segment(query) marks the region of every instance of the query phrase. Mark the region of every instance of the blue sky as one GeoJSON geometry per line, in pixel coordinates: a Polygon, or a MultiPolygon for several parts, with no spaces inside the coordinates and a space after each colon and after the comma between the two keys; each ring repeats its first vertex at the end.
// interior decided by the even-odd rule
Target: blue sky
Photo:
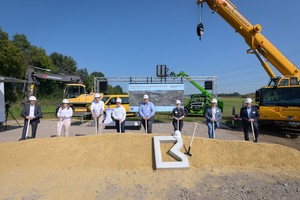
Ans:
{"type": "MultiPolygon", "coordinates": [[[[246,55],[248,47],[241,36],[234,31],[217,13],[213,14],[205,3],[203,10],[203,20],[205,31],[201,41],[196,36],[196,27],[198,23],[198,8],[194,0],[153,0],[149,1],[143,0],[85,0],[51,0],[46,1],[36,0],[12,0],[8,1],[0,0],[0,25],[4,31],[8,33],[10,37],[17,33],[26,35],[31,44],[45,49],[48,55],[54,51],[71,57],[77,62],[78,68],[87,68],[89,72],[98,71],[102,72],[108,77],[156,76],[156,64],[166,64],[170,70],[176,72],[183,71],[190,75],[197,76],[218,76],[218,93],[225,93],[238,92],[242,94],[253,92],[260,87],[267,83],[269,78],[254,55],[246,55]]],[[[231,0],[240,13],[253,24],[261,24],[263,28],[262,34],[295,64],[299,66],[300,60],[299,19],[300,1],[292,0],[287,3],[277,0],[270,4],[270,0],[231,0]]],[[[186,85],[187,93],[193,92],[193,86],[186,85]]]]}

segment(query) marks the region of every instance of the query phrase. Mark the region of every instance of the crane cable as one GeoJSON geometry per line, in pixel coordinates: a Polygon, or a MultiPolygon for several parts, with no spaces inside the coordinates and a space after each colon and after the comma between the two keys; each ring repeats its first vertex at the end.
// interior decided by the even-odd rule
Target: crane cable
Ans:
{"type": "Polygon", "coordinates": [[[200,7],[200,4],[198,4],[198,18],[197,33],[198,37],[199,35],[199,40],[201,40],[201,37],[204,33],[204,27],[202,21],[202,12],[203,14],[202,10],[203,8],[203,4],[202,2],[200,7]]]}

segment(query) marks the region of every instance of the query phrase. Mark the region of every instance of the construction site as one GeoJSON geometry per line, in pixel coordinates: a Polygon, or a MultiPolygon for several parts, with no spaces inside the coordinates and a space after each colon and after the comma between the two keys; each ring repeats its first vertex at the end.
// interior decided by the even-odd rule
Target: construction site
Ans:
{"type": "MultiPolygon", "coordinates": [[[[126,76],[104,77],[94,76],[92,91],[88,92],[81,76],[60,74],[32,65],[27,66],[24,80],[0,75],[0,121],[2,125],[0,133],[0,199],[44,200],[57,199],[135,199],[186,199],[190,200],[207,199],[212,200],[251,199],[279,199],[298,200],[300,196],[300,70],[262,34],[262,24],[253,25],[240,13],[230,0],[197,0],[196,5],[201,13],[203,8],[214,12],[243,39],[249,48],[247,53],[257,60],[268,77],[267,84],[255,89],[252,99],[244,98],[242,104],[247,107],[250,99],[259,114],[259,118],[250,122],[251,114],[248,108],[248,128],[250,140],[244,136],[245,127],[241,110],[232,106],[232,113],[220,122],[220,127],[214,122],[216,113],[209,119],[206,111],[215,105],[223,114],[228,105],[218,96],[219,76],[203,76],[195,74],[187,74],[184,69],[175,72],[170,70],[165,64],[156,65],[156,76],[126,76]],[[24,104],[38,101],[35,97],[38,80],[48,80],[62,82],[64,86],[62,106],[56,108],[55,117],[41,118],[37,131],[37,136],[30,135],[34,128],[30,121],[36,117],[20,120],[9,111],[10,106],[5,100],[5,83],[23,83],[24,104]],[[149,118],[142,116],[141,106],[149,99],[155,106],[155,114],[163,114],[167,116],[162,120],[154,120],[152,130],[148,132],[149,118]],[[69,131],[67,136],[66,131],[56,134],[62,125],[58,114],[65,104],[72,109],[69,131]],[[105,94],[109,85],[119,82],[129,89],[125,93],[105,94]],[[171,116],[172,110],[180,103],[183,111],[183,129],[179,131],[179,119],[171,116]],[[121,132],[121,120],[113,117],[114,112],[122,104],[126,118],[124,122],[125,131],[121,132]],[[93,105],[100,100],[104,105],[97,119],[93,105]],[[194,92],[186,95],[187,87],[192,87],[194,92]],[[212,126],[213,138],[209,134],[209,122],[212,126]],[[259,135],[253,129],[257,124],[259,135]],[[177,120],[177,127],[171,123],[177,120]],[[99,116],[103,117],[99,126],[99,116]]],[[[196,29],[200,41],[204,32],[204,24],[200,19],[196,29]]],[[[28,113],[36,112],[29,109],[28,113]]]]}

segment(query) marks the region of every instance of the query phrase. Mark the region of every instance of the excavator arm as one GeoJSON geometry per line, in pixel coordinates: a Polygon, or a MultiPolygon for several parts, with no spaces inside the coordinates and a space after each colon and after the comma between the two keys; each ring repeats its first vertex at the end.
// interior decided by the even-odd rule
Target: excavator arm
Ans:
{"type": "Polygon", "coordinates": [[[249,52],[253,53],[257,56],[263,67],[271,78],[275,78],[276,77],[274,73],[269,66],[267,62],[271,63],[283,76],[288,77],[299,77],[300,73],[296,66],[286,57],[270,42],[261,34],[262,27],[259,24],[253,25],[237,11],[236,7],[228,0],[197,0],[198,5],[205,2],[212,10],[216,12],[243,37],[250,48],[249,52]],[[266,61],[261,57],[263,56],[266,60],[266,61]]]}
{"type": "Polygon", "coordinates": [[[35,87],[35,86],[38,82],[37,78],[38,79],[42,79],[53,80],[62,82],[75,83],[82,83],[82,80],[80,76],[69,75],[53,74],[49,73],[50,70],[43,69],[32,66],[29,66],[26,71],[25,79],[28,81],[27,92],[28,90],[28,97],[33,95],[35,87]],[[42,73],[41,70],[45,71],[49,71],[46,73],[42,73]]]}

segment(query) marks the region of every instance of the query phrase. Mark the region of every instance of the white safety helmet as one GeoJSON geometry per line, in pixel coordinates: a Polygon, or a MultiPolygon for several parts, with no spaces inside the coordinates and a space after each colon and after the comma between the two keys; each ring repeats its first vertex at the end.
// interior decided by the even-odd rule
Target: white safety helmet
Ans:
{"type": "Polygon", "coordinates": [[[65,104],[69,104],[69,100],[67,99],[63,99],[62,103],[65,104]]]}
{"type": "Polygon", "coordinates": [[[181,104],[181,101],[180,100],[176,100],[176,104],[181,104]]]}
{"type": "Polygon", "coordinates": [[[31,101],[36,101],[37,100],[35,96],[30,96],[28,100],[31,101]]]}
{"type": "Polygon", "coordinates": [[[217,99],[213,98],[215,99],[212,99],[211,103],[217,103],[217,99]]]}
{"type": "Polygon", "coordinates": [[[94,96],[96,98],[100,98],[100,94],[99,93],[95,93],[94,96]]]}
{"type": "Polygon", "coordinates": [[[176,139],[182,139],[182,136],[180,131],[179,130],[175,130],[177,131],[174,131],[173,137],[176,139]]]}
{"type": "Polygon", "coordinates": [[[121,98],[117,98],[116,101],[118,103],[122,103],[122,99],[121,98]]]}
{"type": "Polygon", "coordinates": [[[252,99],[250,98],[246,98],[245,101],[245,103],[251,103],[252,101],[252,99]]]}
{"type": "Polygon", "coordinates": [[[143,99],[148,99],[149,97],[146,93],[143,97],[143,99]]]}

